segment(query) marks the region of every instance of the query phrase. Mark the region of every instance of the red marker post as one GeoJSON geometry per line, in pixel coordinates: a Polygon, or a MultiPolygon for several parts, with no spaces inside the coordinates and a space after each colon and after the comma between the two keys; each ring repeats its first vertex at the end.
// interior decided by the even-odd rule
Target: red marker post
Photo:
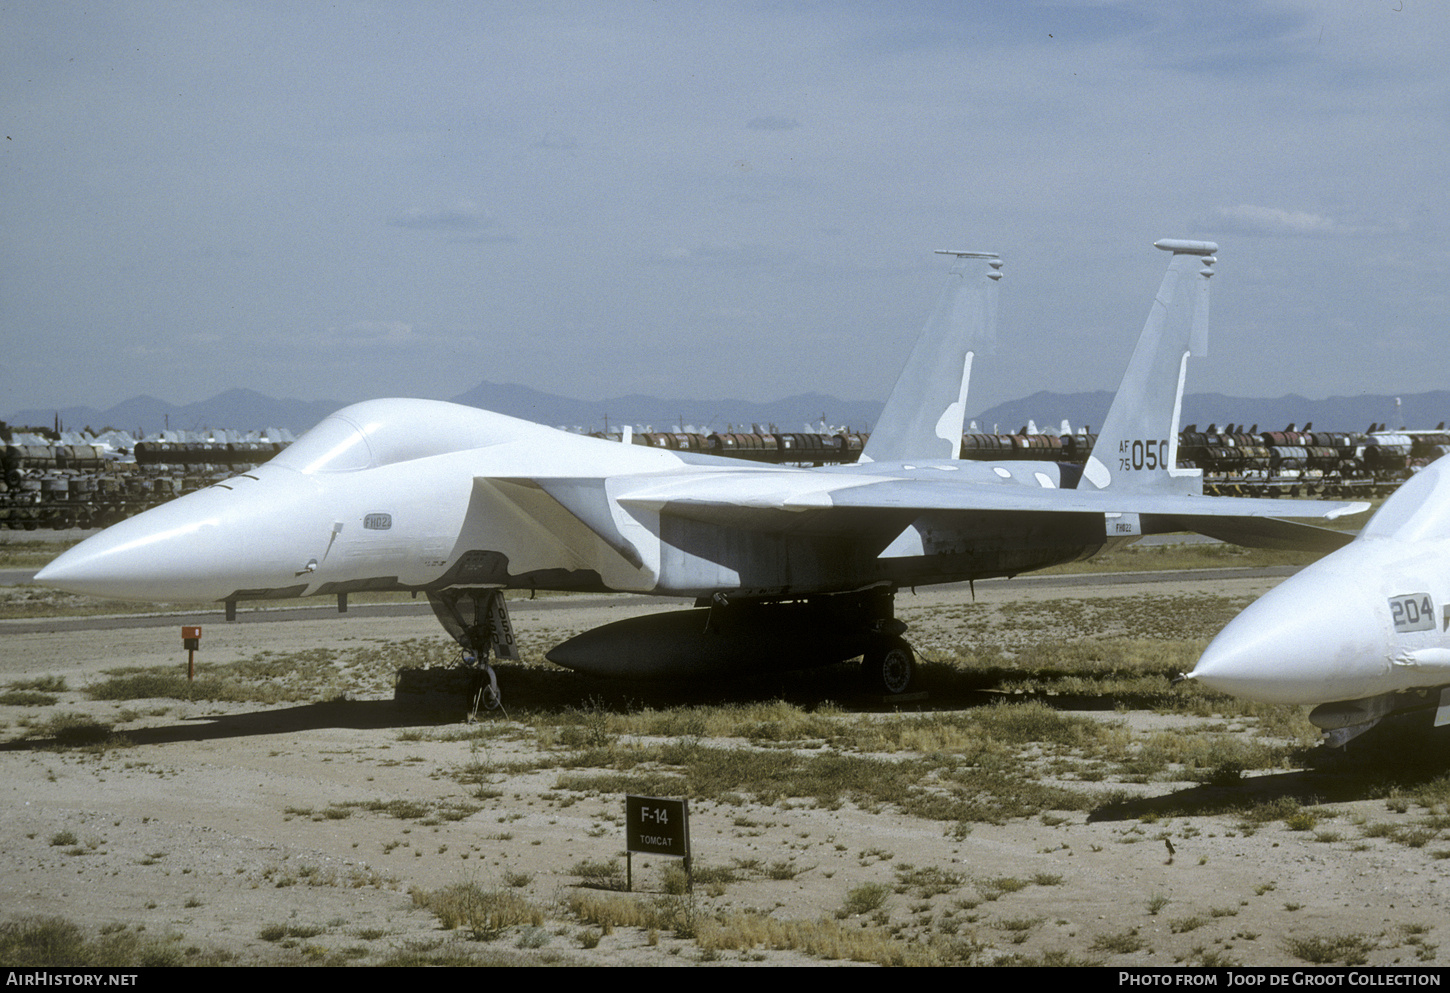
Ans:
{"type": "Polygon", "coordinates": [[[190,684],[194,679],[194,652],[199,649],[199,644],[202,630],[200,626],[182,626],[182,634],[184,649],[188,651],[188,680],[190,684]]]}

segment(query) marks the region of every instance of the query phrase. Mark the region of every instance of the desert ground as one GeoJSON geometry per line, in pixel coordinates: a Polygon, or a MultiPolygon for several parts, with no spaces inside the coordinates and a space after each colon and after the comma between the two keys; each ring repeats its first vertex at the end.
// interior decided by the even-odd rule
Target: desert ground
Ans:
{"type": "Polygon", "coordinates": [[[270,609],[227,625],[216,608],[140,617],[22,583],[0,588],[0,900],[0,933],[65,926],[86,946],[164,963],[743,965],[933,964],[1176,965],[1441,964],[1450,884],[1450,791],[1443,739],[1395,738],[1322,769],[1312,759],[1313,729],[1294,708],[1257,708],[1170,683],[1228,618],[1278,579],[1240,568],[1166,577],[1150,573],[991,582],[897,598],[923,663],[924,697],[894,707],[860,693],[850,667],[686,688],[591,681],[543,663],[542,652],[573,631],[664,605],[623,597],[519,598],[510,609],[527,661],[499,666],[504,707],[469,721],[464,697],[395,702],[395,669],[448,664],[456,654],[427,609],[405,604],[329,612],[270,609]],[[635,856],[630,893],[624,892],[624,793],[689,798],[693,887],[675,859],[635,856]],[[197,681],[188,687],[179,627],[203,624],[197,681]]]}

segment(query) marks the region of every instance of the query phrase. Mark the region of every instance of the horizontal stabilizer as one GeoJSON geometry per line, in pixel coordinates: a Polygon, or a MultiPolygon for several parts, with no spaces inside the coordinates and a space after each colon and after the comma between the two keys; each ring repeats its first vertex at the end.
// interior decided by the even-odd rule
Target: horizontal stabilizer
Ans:
{"type": "Polygon", "coordinates": [[[1356,537],[1354,533],[1274,518],[1258,517],[1229,517],[1164,515],[1153,522],[1152,529],[1160,534],[1183,531],[1200,534],[1242,547],[1284,550],[1298,550],[1329,553],[1347,545],[1356,537]]]}

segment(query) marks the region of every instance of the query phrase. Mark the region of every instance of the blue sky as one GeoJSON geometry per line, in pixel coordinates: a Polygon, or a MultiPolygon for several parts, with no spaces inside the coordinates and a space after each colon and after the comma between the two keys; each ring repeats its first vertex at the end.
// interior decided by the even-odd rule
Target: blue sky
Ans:
{"type": "Polygon", "coordinates": [[[1426,1],[1250,2],[590,3],[10,3],[0,9],[0,409],[113,403],[142,393],[183,404],[238,386],[299,400],[454,395],[487,378],[592,400],[630,392],[766,400],[808,390],[883,399],[946,274],[938,248],[998,251],[1006,261],[998,352],[977,362],[970,411],[1040,390],[1114,389],[1167,260],[1150,243],[1165,236],[1219,241],[1210,356],[1191,367],[1189,389],[1252,396],[1417,392],[1450,386],[1446,275],[1450,254],[1450,8],[1426,1]]]}

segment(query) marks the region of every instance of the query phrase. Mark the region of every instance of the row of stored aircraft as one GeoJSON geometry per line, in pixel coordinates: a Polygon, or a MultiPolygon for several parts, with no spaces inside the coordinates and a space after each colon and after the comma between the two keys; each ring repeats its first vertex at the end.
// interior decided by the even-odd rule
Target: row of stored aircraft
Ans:
{"type": "MultiPolygon", "coordinates": [[[[953,251],[948,283],[912,349],[858,464],[812,468],[755,464],[581,436],[475,408],[418,399],[380,399],[350,406],[330,416],[265,465],[117,524],[61,555],[37,575],[37,581],[73,592],[134,599],[222,602],[232,617],[238,601],[357,593],[392,589],[426,594],[443,626],[499,694],[489,658],[518,658],[504,590],[613,591],[678,596],[695,605],[608,624],[554,646],[546,658],[579,671],[608,676],[678,679],[822,666],[860,657],[868,684],[888,696],[912,691],[917,669],[904,624],[894,616],[894,595],[903,588],[1013,575],[1086,557],[1148,534],[1188,531],[1247,546],[1336,550],[1350,543],[1350,534],[1286,518],[1328,520],[1367,509],[1362,503],[1204,497],[1200,472],[1177,468],[1179,417],[1188,359],[1206,349],[1209,290],[1217,247],[1208,241],[1162,240],[1169,265],[1093,451],[1082,469],[1053,462],[976,462],[957,459],[973,362],[994,342],[1001,259],[990,253],[953,251]]],[[[1210,652],[1193,677],[1238,693],[1249,685],[1226,674],[1244,667],[1231,628],[1234,651],[1210,652]]],[[[1381,513],[1418,492],[1411,483],[1381,513]]],[[[1434,610],[1408,596],[1404,610],[1434,610]]]]}

